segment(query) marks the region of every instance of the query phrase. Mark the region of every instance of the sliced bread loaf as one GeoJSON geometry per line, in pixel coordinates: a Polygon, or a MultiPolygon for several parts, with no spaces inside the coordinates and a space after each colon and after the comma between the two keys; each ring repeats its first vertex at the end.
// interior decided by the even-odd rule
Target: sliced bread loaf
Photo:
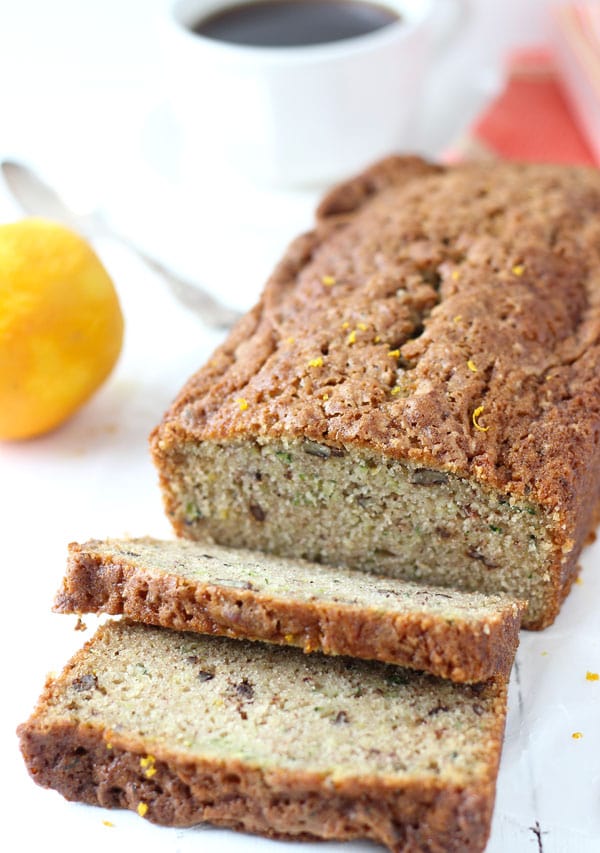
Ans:
{"type": "Polygon", "coordinates": [[[300,650],[172,631],[120,620],[107,622],[54,680],[50,678],[31,718],[19,728],[21,747],[29,772],[38,784],[58,790],[65,798],[108,807],[127,808],[158,824],[184,826],[205,822],[275,837],[341,839],[368,837],[387,845],[391,850],[436,853],[483,851],[489,832],[506,707],[506,686],[501,679],[478,685],[459,685],[382,663],[302,654],[300,650]]]}
{"type": "Polygon", "coordinates": [[[524,605],[502,595],[486,595],[418,585],[389,578],[246,551],[184,541],[160,541],[149,539],[96,541],[70,545],[67,572],[55,602],[55,610],[64,613],[106,612],[165,627],[299,646],[307,652],[320,651],[391,662],[462,682],[475,682],[509,672],[517,646],[520,620],[524,605]]]}
{"type": "Polygon", "coordinates": [[[152,445],[168,515],[179,535],[370,571],[414,581],[485,592],[506,592],[529,602],[523,625],[539,629],[552,622],[577,573],[578,555],[597,522],[600,497],[600,241],[598,237],[600,170],[560,166],[485,162],[439,168],[411,158],[388,158],[335,190],[321,204],[316,228],[293,243],[266,285],[260,301],[184,388],[153,434],[152,445]]]}

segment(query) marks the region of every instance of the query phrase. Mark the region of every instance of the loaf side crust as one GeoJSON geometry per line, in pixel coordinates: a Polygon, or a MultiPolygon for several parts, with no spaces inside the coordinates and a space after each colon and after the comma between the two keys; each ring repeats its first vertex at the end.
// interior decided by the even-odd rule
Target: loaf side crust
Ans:
{"type": "Polygon", "coordinates": [[[471,789],[415,783],[405,785],[402,790],[358,779],[337,792],[322,779],[282,772],[266,774],[235,761],[225,763],[202,761],[192,763],[174,755],[162,755],[154,748],[153,777],[148,779],[142,765],[149,752],[143,743],[131,743],[114,732],[108,732],[99,727],[62,725],[45,728],[32,719],[18,728],[21,748],[29,773],[38,785],[58,791],[67,800],[105,807],[143,811],[145,819],[163,826],[188,827],[203,823],[277,839],[299,841],[373,839],[396,853],[477,853],[484,850],[489,836],[496,786],[488,781],[471,789]]]}
{"type": "MultiPolygon", "coordinates": [[[[421,607],[410,612],[386,611],[358,601],[348,603],[315,597],[304,601],[255,589],[249,575],[241,575],[236,587],[218,582],[219,565],[231,552],[205,544],[204,549],[215,578],[209,581],[183,577],[175,570],[158,572],[152,568],[151,555],[145,561],[135,549],[161,546],[157,541],[141,539],[115,543],[94,541],[70,544],[66,575],[53,605],[56,613],[107,613],[158,626],[300,647],[306,651],[378,660],[420,670],[458,682],[483,682],[495,675],[508,676],[516,653],[521,616],[526,605],[506,599],[491,600],[488,613],[471,618],[445,615],[428,606],[427,597],[442,596],[445,600],[460,594],[424,587],[421,607]]],[[[243,551],[236,555],[254,565],[258,562],[268,582],[282,561],[243,551]]],[[[396,581],[372,575],[373,588],[383,587],[391,597],[403,589],[396,581]]],[[[294,572],[314,572],[316,567],[296,560],[292,565],[294,572]]],[[[185,560],[187,543],[181,543],[181,558],[185,560]]]]}

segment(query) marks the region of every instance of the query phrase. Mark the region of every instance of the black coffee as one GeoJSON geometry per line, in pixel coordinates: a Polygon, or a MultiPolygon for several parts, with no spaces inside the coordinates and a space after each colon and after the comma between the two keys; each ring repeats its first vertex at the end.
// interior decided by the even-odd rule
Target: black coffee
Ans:
{"type": "Polygon", "coordinates": [[[304,46],[338,41],[371,33],[400,20],[400,16],[392,10],[363,0],[259,0],[255,2],[229,6],[201,20],[191,28],[197,34],[221,41],[248,46],[273,47],[304,46]]]}

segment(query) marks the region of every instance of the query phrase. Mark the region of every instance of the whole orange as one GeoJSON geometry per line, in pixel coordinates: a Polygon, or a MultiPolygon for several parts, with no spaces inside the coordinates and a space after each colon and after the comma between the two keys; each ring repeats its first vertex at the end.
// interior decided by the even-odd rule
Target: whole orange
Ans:
{"type": "Polygon", "coordinates": [[[35,218],[30,218],[0,226],[0,439],[21,439],[40,435],[63,423],[84,403],[105,380],[117,361],[123,343],[123,316],[112,280],[89,244],[79,235],[54,222],[35,218]]]}

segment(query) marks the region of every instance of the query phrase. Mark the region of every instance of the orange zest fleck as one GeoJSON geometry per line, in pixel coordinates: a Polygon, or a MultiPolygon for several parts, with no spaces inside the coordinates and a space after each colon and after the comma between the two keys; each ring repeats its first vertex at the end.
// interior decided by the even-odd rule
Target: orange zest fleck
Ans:
{"type": "Polygon", "coordinates": [[[400,350],[398,349],[393,349],[395,350],[391,350],[388,352],[388,356],[392,357],[397,358],[400,356],[400,350]]]}
{"type": "Polygon", "coordinates": [[[453,320],[454,323],[457,324],[462,320],[462,315],[459,314],[454,317],[453,320]]]}
{"type": "Polygon", "coordinates": [[[247,410],[249,406],[248,401],[244,398],[238,398],[237,397],[236,402],[238,404],[239,408],[242,412],[247,410]]]}
{"type": "Polygon", "coordinates": [[[523,275],[525,269],[524,265],[520,264],[519,264],[512,267],[512,272],[515,276],[519,277],[523,275]]]}
{"type": "Polygon", "coordinates": [[[485,432],[490,428],[487,426],[483,426],[479,424],[478,419],[482,414],[484,410],[484,406],[483,405],[476,408],[473,412],[472,416],[472,420],[473,424],[477,430],[485,432]]]}
{"type": "Polygon", "coordinates": [[[329,399],[329,395],[326,393],[322,395],[322,399],[325,401],[327,401],[329,399]]]}
{"type": "Polygon", "coordinates": [[[381,339],[382,338],[378,335],[374,337],[373,343],[376,343],[374,344],[380,343],[381,339]]]}
{"type": "Polygon", "coordinates": [[[290,345],[294,344],[295,342],[295,338],[293,337],[289,337],[286,339],[286,343],[290,345]]]}
{"type": "Polygon", "coordinates": [[[395,396],[396,395],[400,393],[401,389],[399,386],[394,386],[391,390],[391,392],[390,393],[395,396]]]}
{"type": "Polygon", "coordinates": [[[156,773],[155,762],[155,757],[150,754],[140,759],[140,764],[141,768],[145,770],[145,777],[150,778],[156,773]]]}
{"type": "Polygon", "coordinates": [[[345,321],[342,325],[342,329],[347,329],[350,327],[350,323],[347,321],[345,321]]]}
{"type": "Polygon", "coordinates": [[[324,275],[321,280],[323,285],[327,286],[331,286],[335,284],[336,280],[334,276],[328,275],[324,275]]]}
{"type": "Polygon", "coordinates": [[[357,324],[357,328],[362,331],[366,331],[368,329],[368,325],[363,322],[361,322],[357,324]]]}
{"type": "Polygon", "coordinates": [[[475,364],[471,358],[467,362],[467,367],[468,367],[470,371],[475,372],[473,373],[477,372],[477,368],[475,364]]]}
{"type": "Polygon", "coordinates": [[[589,681],[599,681],[600,679],[600,674],[596,672],[587,671],[586,676],[586,680],[589,681]]]}
{"type": "Polygon", "coordinates": [[[353,345],[356,341],[356,330],[353,330],[348,336],[346,341],[347,345],[353,345]]]}
{"type": "Polygon", "coordinates": [[[146,802],[140,801],[138,804],[137,808],[137,812],[140,817],[144,817],[148,810],[148,806],[146,802]]]}
{"type": "Polygon", "coordinates": [[[452,272],[451,276],[452,280],[457,281],[460,277],[460,271],[456,269],[452,272]]]}
{"type": "Polygon", "coordinates": [[[583,733],[579,731],[575,731],[577,732],[573,732],[571,736],[572,738],[577,740],[582,738],[583,737],[583,733]]]}
{"type": "Polygon", "coordinates": [[[114,823],[108,820],[103,820],[102,822],[104,826],[109,827],[114,827],[114,823]]]}
{"type": "Polygon", "coordinates": [[[319,357],[312,359],[308,362],[308,367],[315,368],[319,368],[323,366],[323,359],[320,355],[319,357]]]}

